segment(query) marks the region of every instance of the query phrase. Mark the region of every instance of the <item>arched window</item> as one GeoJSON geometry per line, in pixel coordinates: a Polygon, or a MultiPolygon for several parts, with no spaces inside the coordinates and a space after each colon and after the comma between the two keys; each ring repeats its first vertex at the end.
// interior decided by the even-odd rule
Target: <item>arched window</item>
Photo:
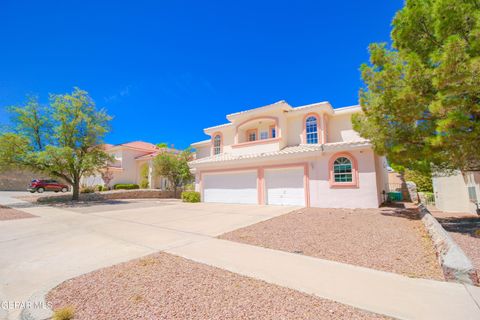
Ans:
{"type": "Polygon", "coordinates": [[[349,183],[353,182],[353,171],[352,164],[351,160],[345,157],[339,157],[334,161],[333,168],[333,181],[336,183],[349,183]]]}
{"type": "Polygon", "coordinates": [[[217,155],[221,153],[221,136],[220,134],[216,134],[218,135],[214,136],[213,145],[213,151],[214,155],[217,155]]]}
{"type": "Polygon", "coordinates": [[[306,143],[309,144],[317,144],[318,142],[318,123],[317,117],[313,116],[309,116],[306,120],[305,127],[306,139],[306,143]]]}

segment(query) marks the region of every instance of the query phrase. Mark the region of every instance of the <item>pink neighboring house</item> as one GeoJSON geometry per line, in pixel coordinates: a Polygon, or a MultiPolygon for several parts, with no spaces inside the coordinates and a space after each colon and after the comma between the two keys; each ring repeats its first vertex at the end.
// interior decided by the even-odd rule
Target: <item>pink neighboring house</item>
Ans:
{"type": "Polygon", "coordinates": [[[388,192],[388,179],[386,159],[375,154],[369,141],[362,138],[352,129],[351,116],[361,111],[360,106],[354,106],[334,109],[328,101],[297,107],[293,107],[283,100],[269,105],[227,115],[228,123],[204,129],[210,139],[191,144],[196,150],[196,160],[189,162],[196,178],[195,184],[204,202],[281,205],[346,208],[369,208],[378,207],[383,201],[383,191],[388,192]]]}
{"type": "MultiPolygon", "coordinates": [[[[166,178],[153,175],[152,159],[161,152],[178,152],[178,150],[167,148],[159,148],[155,145],[151,143],[140,141],[135,141],[116,145],[105,144],[105,151],[114,158],[113,162],[109,164],[108,168],[113,174],[113,179],[110,183],[110,187],[116,184],[140,184],[142,179],[141,174],[141,168],[146,165],[148,168],[148,179],[150,188],[165,190],[169,188],[169,184],[166,178]]],[[[87,177],[83,180],[83,184],[88,185],[105,185],[99,173],[98,174],[94,176],[87,177]]]]}

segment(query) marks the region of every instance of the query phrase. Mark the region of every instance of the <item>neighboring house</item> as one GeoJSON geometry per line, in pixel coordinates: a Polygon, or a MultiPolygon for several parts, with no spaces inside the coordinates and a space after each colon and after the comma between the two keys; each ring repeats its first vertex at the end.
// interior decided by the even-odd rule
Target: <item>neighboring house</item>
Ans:
{"type": "MultiPolygon", "coordinates": [[[[148,166],[148,176],[149,188],[165,190],[169,189],[169,182],[163,177],[154,175],[153,168],[153,158],[161,152],[178,152],[177,150],[168,148],[159,148],[153,144],[141,141],[135,141],[116,145],[105,145],[105,151],[113,157],[113,161],[109,164],[108,169],[113,174],[113,178],[109,185],[112,187],[116,184],[140,184],[143,179],[141,175],[143,166],[148,166]]],[[[86,177],[82,182],[83,185],[92,186],[105,184],[100,174],[94,176],[86,177]]]]}
{"type": "Polygon", "coordinates": [[[458,171],[451,175],[445,175],[437,174],[432,177],[435,197],[435,206],[440,210],[448,212],[457,212],[480,213],[479,209],[480,193],[480,172],[468,172],[464,174],[458,171]]]}
{"type": "Polygon", "coordinates": [[[377,207],[382,203],[388,187],[387,164],[385,158],[374,154],[371,144],[352,129],[351,115],[361,111],[360,106],[346,107],[334,110],[328,101],[294,108],[283,100],[270,105],[227,115],[228,123],[203,130],[211,139],[191,144],[196,150],[196,160],[189,163],[196,176],[196,190],[200,192],[202,201],[206,202],[293,205],[319,207],[337,207],[362,208],[377,207]]]}

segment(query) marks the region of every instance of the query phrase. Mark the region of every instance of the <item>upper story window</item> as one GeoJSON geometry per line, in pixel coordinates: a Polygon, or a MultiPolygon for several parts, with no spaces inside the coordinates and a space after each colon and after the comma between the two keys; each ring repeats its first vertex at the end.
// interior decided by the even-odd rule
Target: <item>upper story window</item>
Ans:
{"type": "Polygon", "coordinates": [[[256,141],[257,139],[257,131],[256,129],[252,129],[247,131],[247,141],[256,141]]]}
{"type": "Polygon", "coordinates": [[[214,136],[213,143],[213,151],[214,155],[217,155],[221,153],[221,144],[222,146],[221,140],[221,136],[222,135],[218,134],[214,136]]]}
{"type": "Polygon", "coordinates": [[[268,131],[262,131],[260,134],[260,139],[263,140],[264,140],[269,138],[269,134],[268,131]]]}
{"type": "Polygon", "coordinates": [[[349,158],[343,157],[339,157],[334,161],[333,168],[333,174],[334,182],[339,183],[349,182],[353,182],[353,174],[352,163],[349,158]]]}
{"type": "Polygon", "coordinates": [[[306,130],[306,143],[309,144],[317,144],[318,142],[318,122],[317,117],[313,116],[309,116],[306,120],[305,126],[306,130]]]}

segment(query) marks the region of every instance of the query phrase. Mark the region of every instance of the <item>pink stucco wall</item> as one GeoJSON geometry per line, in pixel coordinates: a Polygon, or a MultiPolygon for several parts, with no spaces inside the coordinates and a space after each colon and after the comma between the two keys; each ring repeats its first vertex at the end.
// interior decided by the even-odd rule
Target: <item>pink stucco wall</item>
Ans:
{"type": "Polygon", "coordinates": [[[310,203],[312,207],[335,208],[375,208],[379,206],[379,201],[376,176],[374,154],[372,150],[350,151],[350,153],[356,158],[358,165],[359,182],[358,187],[346,188],[331,188],[329,182],[329,175],[328,164],[330,157],[335,153],[327,153],[311,163],[310,172],[310,203]]]}
{"type": "MultiPolygon", "coordinates": [[[[358,187],[338,188],[331,188],[329,180],[329,161],[336,152],[324,153],[316,156],[304,157],[297,157],[288,161],[259,161],[259,159],[253,159],[247,162],[243,165],[233,165],[225,163],[219,163],[215,168],[215,170],[226,172],[243,168],[248,168],[253,169],[266,166],[287,166],[293,163],[307,163],[309,175],[309,198],[311,207],[336,208],[376,208],[381,204],[380,189],[381,182],[377,181],[378,175],[382,175],[384,169],[375,165],[375,155],[371,149],[348,151],[355,158],[358,165],[358,187]]],[[[196,176],[196,190],[200,191],[199,173],[196,176]]]]}

